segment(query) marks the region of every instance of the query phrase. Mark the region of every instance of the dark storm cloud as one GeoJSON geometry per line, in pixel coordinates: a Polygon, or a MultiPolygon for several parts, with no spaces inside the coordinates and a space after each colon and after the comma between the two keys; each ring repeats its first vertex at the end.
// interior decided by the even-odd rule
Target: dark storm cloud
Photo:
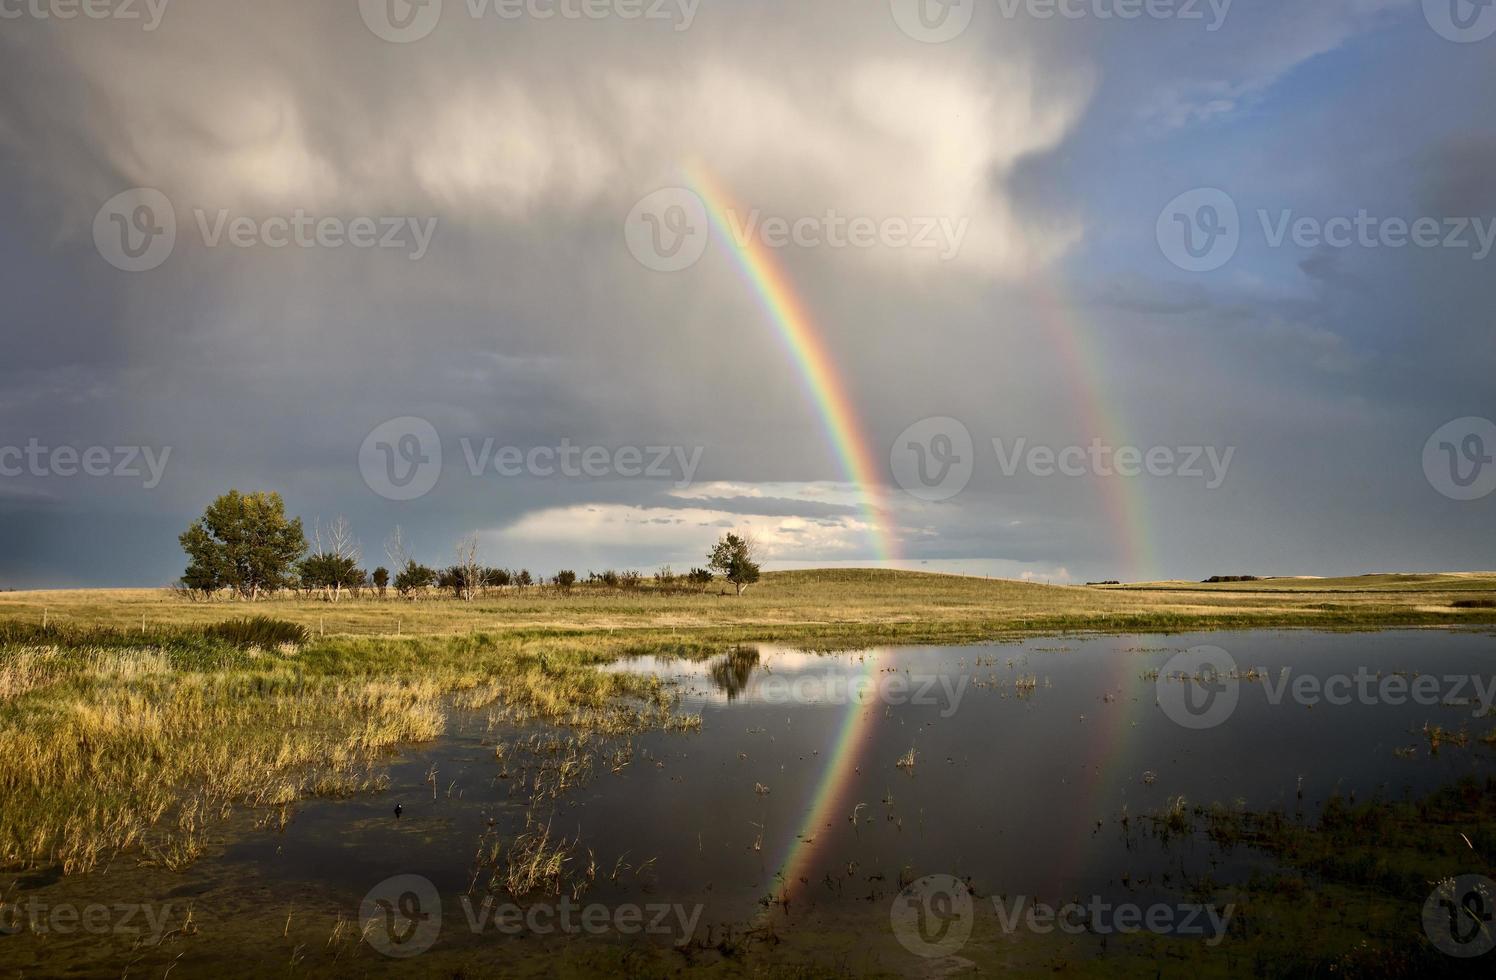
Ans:
{"type": "Polygon", "coordinates": [[[623,245],[624,215],[694,157],[764,215],[941,215],[970,220],[960,253],[948,261],[896,249],[787,248],[778,253],[835,357],[881,462],[908,425],[933,415],[961,418],[976,439],[979,464],[965,493],[931,507],[886,487],[912,559],[1003,559],[1095,579],[1129,574],[1110,484],[1000,473],[990,440],[1237,447],[1229,482],[1211,493],[1188,481],[1142,480],[1158,572],[1213,574],[1222,553],[1263,572],[1491,563],[1474,529],[1490,509],[1449,507],[1426,483],[1417,460],[1427,434],[1456,416],[1491,412],[1491,265],[1439,254],[1266,250],[1253,241],[1219,274],[1184,276],[1164,262],[1152,235],[1163,202],[1197,185],[1229,188],[1250,224],[1257,209],[1491,212],[1492,59],[1439,40],[1412,3],[1237,4],[1214,35],[1184,24],[981,20],[949,46],[921,45],[900,34],[884,4],[705,3],[686,32],[646,23],[469,22],[461,4],[419,43],[387,44],[365,27],[353,4],[172,4],[154,33],[107,23],[8,22],[0,48],[0,286],[7,298],[0,375],[0,444],[172,447],[161,484],[23,475],[0,488],[1,584],[164,582],[178,570],[174,535],[226,486],[277,488],[305,519],[349,516],[373,565],[390,526],[403,525],[427,560],[444,561],[459,536],[481,528],[499,563],[642,565],[697,561],[716,529],[746,522],[796,543],[785,559],[865,560],[873,554],[853,500],[807,491],[847,479],[802,383],[720,241],[693,270],[669,275],[642,268],[623,245]],[[499,446],[674,446],[702,451],[694,483],[737,487],[677,499],[669,481],[471,474],[462,448],[491,439],[499,446]],[[300,209],[318,217],[403,217],[436,224],[428,252],[207,246],[197,215],[288,216],[300,209]],[[178,210],[177,247],[161,267],[136,275],[111,268],[93,247],[94,213],[116,192],[158,187],[178,210]],[[402,504],[375,494],[358,469],[359,446],[377,425],[403,415],[428,419],[443,442],[445,471],[428,497],[402,504]],[[1367,82],[1398,75],[1390,94],[1367,82]]]}

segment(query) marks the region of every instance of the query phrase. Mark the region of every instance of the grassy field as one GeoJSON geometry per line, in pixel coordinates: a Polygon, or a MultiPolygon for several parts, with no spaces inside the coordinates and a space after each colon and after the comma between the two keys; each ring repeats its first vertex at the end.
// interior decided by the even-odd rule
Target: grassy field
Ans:
{"type": "Polygon", "coordinates": [[[268,599],[252,605],[235,601],[190,602],[167,590],[92,590],[0,593],[0,620],[126,629],[203,625],[253,613],[293,621],[325,636],[449,636],[481,632],[519,639],[634,636],[639,642],[697,641],[709,645],[743,641],[796,642],[839,646],[899,642],[959,642],[1064,630],[1155,631],[1256,627],[1364,628],[1496,622],[1496,609],[1456,608],[1456,602],[1496,598],[1496,572],[1437,575],[1380,575],[1351,579],[1281,579],[1216,585],[1176,582],[1090,588],[881,570],[772,572],[742,597],[709,592],[607,591],[580,586],[568,593],[539,588],[491,593],[468,604],[448,598],[345,598],[337,603],[301,598],[268,599]]]}

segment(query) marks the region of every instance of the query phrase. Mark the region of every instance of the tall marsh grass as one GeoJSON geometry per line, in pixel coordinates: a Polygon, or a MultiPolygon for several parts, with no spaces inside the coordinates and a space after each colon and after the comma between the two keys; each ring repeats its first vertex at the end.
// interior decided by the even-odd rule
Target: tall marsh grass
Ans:
{"type": "Polygon", "coordinates": [[[58,866],[65,874],[89,871],[125,851],[178,869],[202,851],[214,825],[237,807],[287,807],[308,796],[355,792],[378,785],[382,760],[397,745],[432,740],[444,732],[448,708],[499,704],[501,711],[556,724],[618,733],[680,722],[669,711],[673,699],[657,679],[596,671],[596,652],[583,646],[522,644],[475,636],[438,640],[329,639],[302,647],[262,644],[285,636],[258,626],[242,632],[198,628],[140,632],[0,626],[0,775],[0,867],[58,866]]]}

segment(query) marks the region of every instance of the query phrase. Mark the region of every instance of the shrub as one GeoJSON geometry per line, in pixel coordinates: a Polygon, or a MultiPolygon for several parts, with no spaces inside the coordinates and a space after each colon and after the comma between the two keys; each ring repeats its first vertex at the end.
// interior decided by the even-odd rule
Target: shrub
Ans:
{"type": "Polygon", "coordinates": [[[285,644],[302,645],[310,639],[310,634],[305,626],[264,616],[236,619],[205,627],[203,632],[206,636],[226,642],[242,649],[253,647],[272,648],[285,644]]]}
{"type": "Polygon", "coordinates": [[[1467,599],[1465,600],[1459,600],[1452,603],[1454,608],[1467,609],[1496,609],[1496,599],[1467,599]]]}
{"type": "Polygon", "coordinates": [[[569,570],[564,570],[557,573],[555,579],[556,585],[560,587],[563,591],[570,591],[575,584],[577,579],[576,572],[569,570]]]}

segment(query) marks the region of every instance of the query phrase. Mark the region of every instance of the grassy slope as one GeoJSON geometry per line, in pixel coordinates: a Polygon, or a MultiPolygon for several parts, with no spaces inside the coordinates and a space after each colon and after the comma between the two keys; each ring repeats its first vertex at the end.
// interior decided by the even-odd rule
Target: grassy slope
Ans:
{"type": "Polygon", "coordinates": [[[565,596],[546,589],[492,595],[469,604],[448,600],[348,599],[335,604],[301,599],[265,601],[252,607],[236,602],[188,602],[165,590],[95,590],[0,593],[0,618],[39,622],[44,614],[54,623],[125,627],[206,624],[252,611],[298,622],[327,635],[448,635],[478,632],[529,638],[585,634],[634,636],[645,642],[688,637],[706,644],[744,640],[799,642],[831,645],[905,641],[967,641],[1014,634],[1076,629],[1123,631],[1288,626],[1331,628],[1496,623],[1496,611],[1452,608],[1457,599],[1496,598],[1496,574],[1379,576],[1334,580],[1282,579],[1223,585],[1163,583],[1107,588],[1063,587],[1009,581],[879,570],[773,572],[745,595],[604,592],[580,588],[565,596]]]}

